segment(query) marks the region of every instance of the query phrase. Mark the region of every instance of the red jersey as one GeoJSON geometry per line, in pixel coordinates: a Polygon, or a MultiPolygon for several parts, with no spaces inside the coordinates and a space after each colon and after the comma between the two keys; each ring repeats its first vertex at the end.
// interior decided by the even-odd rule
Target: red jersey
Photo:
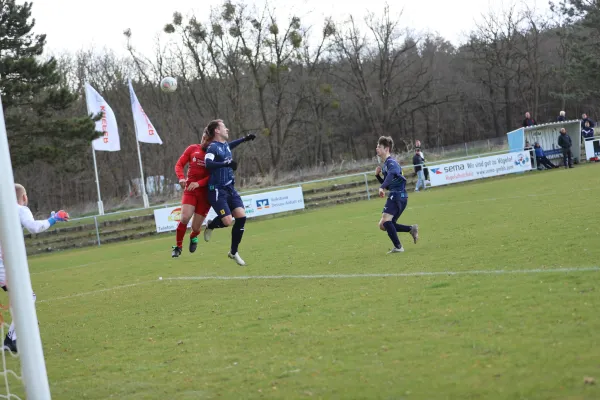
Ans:
{"type": "Polygon", "coordinates": [[[206,153],[199,144],[193,144],[186,149],[177,162],[175,166],[175,172],[179,179],[185,179],[184,174],[184,166],[189,163],[187,174],[186,186],[191,182],[197,182],[201,187],[206,186],[210,177],[209,171],[205,166],[205,161],[204,161],[206,153]]]}

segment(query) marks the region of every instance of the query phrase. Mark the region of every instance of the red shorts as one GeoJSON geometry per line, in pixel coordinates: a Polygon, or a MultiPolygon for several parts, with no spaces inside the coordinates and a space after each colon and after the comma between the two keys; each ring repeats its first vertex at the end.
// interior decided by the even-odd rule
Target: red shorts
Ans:
{"type": "Polygon", "coordinates": [[[195,206],[195,213],[206,217],[211,207],[208,200],[208,192],[206,187],[201,187],[191,191],[184,191],[182,198],[182,204],[195,206]]]}

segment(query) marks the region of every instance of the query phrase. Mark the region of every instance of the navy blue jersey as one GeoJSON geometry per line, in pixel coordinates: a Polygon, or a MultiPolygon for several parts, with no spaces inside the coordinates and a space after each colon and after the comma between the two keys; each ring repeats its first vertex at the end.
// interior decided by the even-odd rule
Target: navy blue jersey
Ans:
{"type": "Polygon", "coordinates": [[[230,166],[230,163],[232,159],[232,154],[231,150],[238,146],[238,145],[246,140],[243,138],[229,142],[212,142],[207,149],[205,157],[205,165],[210,171],[210,178],[208,184],[210,190],[214,190],[214,188],[222,188],[230,185],[234,186],[235,180],[233,170],[230,166]]]}
{"type": "Polygon", "coordinates": [[[209,146],[206,153],[205,159],[207,166],[210,163],[216,166],[216,168],[210,168],[210,178],[208,183],[209,187],[223,187],[234,184],[234,174],[232,168],[226,163],[232,159],[232,155],[230,147],[228,143],[212,142],[209,146]]]}
{"type": "Polygon", "coordinates": [[[406,185],[406,180],[404,176],[401,168],[399,164],[395,159],[390,156],[385,161],[382,170],[384,176],[384,180],[381,186],[382,189],[388,189],[390,195],[393,193],[406,193],[405,187],[406,185]]]}

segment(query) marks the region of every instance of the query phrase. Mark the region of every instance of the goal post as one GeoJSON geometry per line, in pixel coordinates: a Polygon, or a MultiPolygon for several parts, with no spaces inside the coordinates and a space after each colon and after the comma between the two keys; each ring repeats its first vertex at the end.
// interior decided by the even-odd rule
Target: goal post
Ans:
{"type": "Polygon", "coordinates": [[[32,295],[33,291],[30,278],[24,239],[18,213],[14,184],[15,186],[1,98],[0,96],[0,240],[3,252],[3,262],[5,266],[7,279],[9,289],[8,293],[12,311],[11,315],[15,323],[15,330],[18,336],[18,350],[21,363],[22,378],[27,399],[34,400],[51,400],[49,385],[35,307],[32,295]]]}

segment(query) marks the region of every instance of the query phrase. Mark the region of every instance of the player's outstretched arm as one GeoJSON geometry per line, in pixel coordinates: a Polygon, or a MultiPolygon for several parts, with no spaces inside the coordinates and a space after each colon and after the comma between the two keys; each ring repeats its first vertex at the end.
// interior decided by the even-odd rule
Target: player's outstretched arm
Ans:
{"type": "Polygon", "coordinates": [[[232,166],[233,160],[229,159],[227,159],[223,161],[214,161],[214,159],[215,155],[211,153],[207,153],[205,157],[205,164],[206,168],[210,170],[214,170],[219,168],[230,167],[232,166]]]}
{"type": "Polygon", "coordinates": [[[206,168],[210,170],[214,170],[219,168],[230,167],[235,169],[237,166],[236,162],[229,158],[222,161],[215,161],[218,150],[214,143],[208,147],[205,157],[205,164],[206,168]]]}
{"type": "Polygon", "coordinates": [[[244,138],[237,139],[229,143],[229,146],[231,150],[232,150],[240,144],[247,141],[251,141],[255,139],[256,137],[257,136],[253,133],[250,133],[243,137],[244,138]]]}
{"type": "Polygon", "coordinates": [[[69,215],[65,211],[61,210],[55,213],[53,212],[50,217],[46,220],[35,220],[29,208],[27,207],[19,207],[19,215],[22,226],[26,228],[29,232],[34,234],[42,232],[48,229],[57,222],[67,221],[69,219],[69,215]]]}

